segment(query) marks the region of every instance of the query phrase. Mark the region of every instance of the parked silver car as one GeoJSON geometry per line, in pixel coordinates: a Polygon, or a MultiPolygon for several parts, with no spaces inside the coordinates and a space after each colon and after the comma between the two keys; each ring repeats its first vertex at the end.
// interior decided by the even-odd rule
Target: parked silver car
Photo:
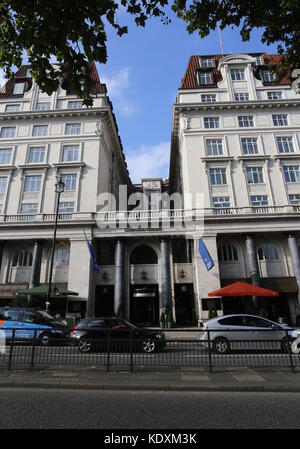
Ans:
{"type": "Polygon", "coordinates": [[[232,350],[244,350],[248,351],[261,350],[280,350],[284,352],[288,352],[288,345],[300,337],[300,329],[297,333],[294,328],[284,326],[264,318],[258,316],[243,314],[238,315],[229,315],[216,318],[200,323],[201,332],[198,338],[204,347],[208,348],[208,331],[213,351],[220,354],[226,354],[232,350]]]}

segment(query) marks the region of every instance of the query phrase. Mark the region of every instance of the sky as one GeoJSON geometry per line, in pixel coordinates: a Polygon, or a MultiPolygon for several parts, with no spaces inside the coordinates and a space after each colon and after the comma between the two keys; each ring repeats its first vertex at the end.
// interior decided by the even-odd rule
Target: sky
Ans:
{"type": "MultiPolygon", "coordinates": [[[[108,35],[107,43],[108,59],[107,64],[97,64],[101,82],[107,84],[108,94],[112,101],[131,178],[134,183],[139,182],[141,178],[151,176],[168,177],[171,127],[172,115],[172,106],[176,99],[176,95],[187,67],[189,58],[193,55],[221,53],[218,32],[212,32],[206,39],[202,39],[195,33],[189,36],[184,22],[178,18],[170,11],[168,15],[172,23],[164,26],[160,19],[154,18],[147,22],[145,28],[137,27],[125,11],[121,10],[117,17],[120,25],[129,24],[129,33],[119,38],[113,29],[107,27],[108,35]]],[[[250,42],[242,42],[238,29],[227,29],[221,32],[225,53],[258,52],[277,53],[275,45],[268,47],[260,42],[261,31],[257,30],[253,31],[250,42]]],[[[3,81],[0,74],[0,84],[3,85],[3,81]]]]}

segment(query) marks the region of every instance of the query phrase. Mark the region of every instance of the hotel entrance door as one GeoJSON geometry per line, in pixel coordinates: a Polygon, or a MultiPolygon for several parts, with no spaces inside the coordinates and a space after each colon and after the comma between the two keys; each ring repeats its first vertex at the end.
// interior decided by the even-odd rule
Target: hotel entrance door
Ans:
{"type": "Polygon", "coordinates": [[[158,285],[149,285],[145,286],[141,285],[135,285],[131,287],[131,291],[130,318],[131,322],[137,325],[142,326],[151,326],[159,324],[159,304],[158,285]]]}

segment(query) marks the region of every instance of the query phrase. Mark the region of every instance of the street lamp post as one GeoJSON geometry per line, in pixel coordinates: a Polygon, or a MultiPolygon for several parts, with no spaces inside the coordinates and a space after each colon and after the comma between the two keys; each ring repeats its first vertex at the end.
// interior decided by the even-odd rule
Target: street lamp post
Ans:
{"type": "Polygon", "coordinates": [[[55,185],[56,199],[56,210],[55,221],[53,238],[52,245],[51,257],[50,270],[49,276],[48,289],[46,303],[46,309],[48,310],[50,303],[51,292],[52,284],[52,279],[53,267],[55,250],[57,229],[58,219],[59,210],[60,196],[64,191],[65,185],[60,175],[60,177],[56,177],[57,181],[55,185]]]}

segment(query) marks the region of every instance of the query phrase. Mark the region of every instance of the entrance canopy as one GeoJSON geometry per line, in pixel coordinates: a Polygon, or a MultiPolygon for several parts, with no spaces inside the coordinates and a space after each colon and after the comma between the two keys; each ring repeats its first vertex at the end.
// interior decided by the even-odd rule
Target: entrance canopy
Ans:
{"type": "MultiPolygon", "coordinates": [[[[34,296],[42,296],[46,297],[48,292],[48,284],[44,284],[30,289],[28,289],[20,290],[15,293],[15,296],[20,297],[25,297],[29,295],[34,296]]],[[[49,295],[53,298],[58,297],[63,297],[71,295],[74,296],[78,296],[78,292],[70,291],[66,289],[55,286],[53,286],[51,290],[51,295],[49,295]]]]}
{"type": "Polygon", "coordinates": [[[224,297],[228,296],[232,297],[237,296],[249,296],[254,297],[252,296],[260,297],[258,296],[265,297],[274,297],[278,296],[278,292],[260,287],[255,285],[244,282],[239,281],[209,293],[208,294],[209,297],[224,297]]]}

